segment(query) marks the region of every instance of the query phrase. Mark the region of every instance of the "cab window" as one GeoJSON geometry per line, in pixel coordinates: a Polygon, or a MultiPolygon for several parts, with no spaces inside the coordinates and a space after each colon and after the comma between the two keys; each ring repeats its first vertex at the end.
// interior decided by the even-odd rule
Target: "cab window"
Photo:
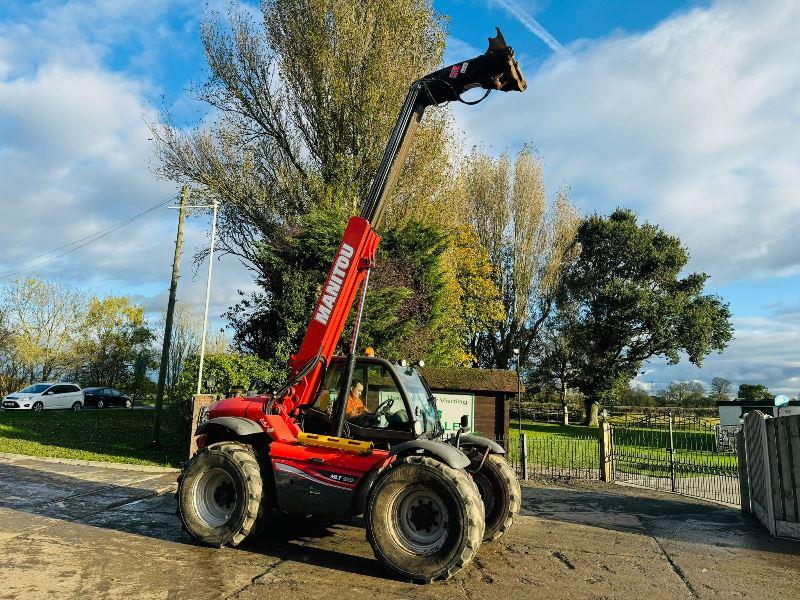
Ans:
{"type": "MultiPolygon", "coordinates": [[[[352,383],[348,398],[347,421],[353,425],[366,428],[405,431],[410,429],[410,419],[401,395],[390,370],[381,364],[357,363],[353,375],[352,383]]],[[[316,405],[320,409],[331,414],[338,395],[344,367],[343,363],[333,364],[328,370],[316,405]]]]}

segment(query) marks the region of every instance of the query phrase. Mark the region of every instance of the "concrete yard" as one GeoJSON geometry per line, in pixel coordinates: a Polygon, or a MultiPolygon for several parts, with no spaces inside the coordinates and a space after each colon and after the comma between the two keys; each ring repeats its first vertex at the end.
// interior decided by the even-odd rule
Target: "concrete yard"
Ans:
{"type": "Polygon", "coordinates": [[[175,472],[42,460],[4,455],[0,460],[0,599],[55,598],[363,598],[504,598],[632,599],[719,598],[788,598],[800,595],[800,543],[770,538],[755,521],[734,510],[664,493],[603,484],[545,485],[525,486],[523,513],[510,533],[497,542],[483,545],[475,562],[452,581],[423,586],[388,579],[367,546],[361,522],[326,526],[311,520],[274,524],[260,542],[243,548],[218,550],[190,545],[174,514],[175,472]]]}

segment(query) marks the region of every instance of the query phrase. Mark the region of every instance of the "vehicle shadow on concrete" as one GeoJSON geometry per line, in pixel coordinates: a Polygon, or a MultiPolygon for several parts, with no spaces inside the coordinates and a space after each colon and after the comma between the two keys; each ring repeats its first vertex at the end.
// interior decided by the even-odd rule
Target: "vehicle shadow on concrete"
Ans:
{"type": "Polygon", "coordinates": [[[771,537],[756,518],[737,509],[664,492],[611,484],[587,483],[566,486],[552,485],[539,485],[523,488],[523,500],[522,513],[545,520],[595,527],[612,531],[631,533],[643,533],[680,542],[705,543],[721,547],[748,549],[787,554],[800,555],[800,542],[771,537]]]}
{"type": "MultiPolygon", "coordinates": [[[[95,477],[90,481],[80,465],[49,465],[60,469],[60,473],[0,463],[0,507],[73,523],[153,538],[162,541],[186,546],[187,551],[198,548],[182,528],[176,513],[174,491],[175,473],[161,474],[97,469],[95,477]]],[[[269,522],[260,536],[228,552],[246,551],[346,572],[385,578],[386,573],[372,556],[363,534],[363,519],[356,519],[347,523],[334,523],[311,517],[278,514],[269,522]],[[337,550],[335,546],[350,547],[360,538],[357,546],[369,553],[369,557],[337,550]]]]}

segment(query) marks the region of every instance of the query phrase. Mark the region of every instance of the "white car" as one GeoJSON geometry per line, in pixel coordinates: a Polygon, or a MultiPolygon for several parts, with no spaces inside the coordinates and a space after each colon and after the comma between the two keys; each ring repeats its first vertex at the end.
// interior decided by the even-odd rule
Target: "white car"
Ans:
{"type": "Polygon", "coordinates": [[[41,411],[45,409],[70,409],[74,411],[80,410],[84,403],[84,395],[78,384],[62,382],[46,382],[31,385],[17,392],[7,395],[2,402],[2,408],[6,410],[26,410],[41,411]]]}

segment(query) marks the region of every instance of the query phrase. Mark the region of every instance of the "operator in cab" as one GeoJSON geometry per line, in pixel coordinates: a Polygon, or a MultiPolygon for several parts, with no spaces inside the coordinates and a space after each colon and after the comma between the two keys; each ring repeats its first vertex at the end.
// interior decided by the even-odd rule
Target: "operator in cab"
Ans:
{"type": "Polygon", "coordinates": [[[364,387],[362,383],[358,381],[354,381],[352,385],[347,399],[346,412],[346,418],[349,420],[362,415],[368,411],[361,397],[362,396],[364,387]]]}

